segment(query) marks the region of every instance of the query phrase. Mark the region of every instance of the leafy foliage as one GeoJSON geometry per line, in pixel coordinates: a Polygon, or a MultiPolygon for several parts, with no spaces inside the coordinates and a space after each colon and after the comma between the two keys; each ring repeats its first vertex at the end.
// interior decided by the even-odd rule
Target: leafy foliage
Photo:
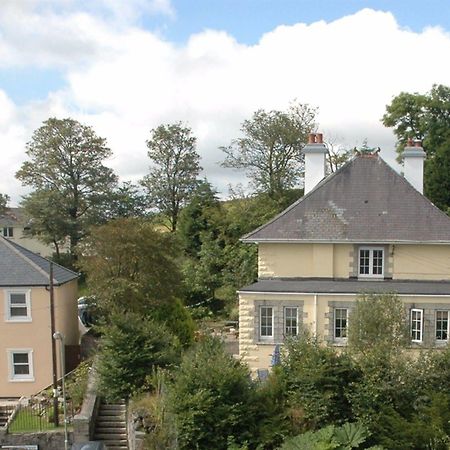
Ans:
{"type": "MultiPolygon", "coordinates": [[[[309,431],[303,434],[297,436],[286,441],[280,450],[346,450],[367,448],[364,444],[368,436],[368,431],[363,425],[356,423],[346,423],[339,427],[332,425],[320,429],[316,431],[309,431]]],[[[372,450],[382,450],[382,447],[371,447],[372,450]]]]}
{"type": "Polygon", "coordinates": [[[4,214],[6,210],[8,202],[10,201],[10,197],[6,194],[0,193],[0,214],[4,214]]]}
{"type": "Polygon", "coordinates": [[[227,449],[227,439],[234,439],[236,443],[241,444],[250,437],[249,428],[252,423],[252,419],[248,413],[253,391],[248,369],[230,356],[225,353],[222,344],[217,340],[208,338],[201,342],[194,348],[185,354],[179,368],[174,374],[174,381],[169,390],[169,394],[171,409],[175,415],[179,440],[179,449],[227,449]]]}
{"type": "Polygon", "coordinates": [[[108,203],[106,206],[105,217],[108,219],[122,218],[143,217],[147,215],[147,201],[146,196],[142,193],[140,188],[130,182],[125,182],[116,187],[112,192],[108,203]]]}
{"type": "Polygon", "coordinates": [[[294,431],[305,431],[311,429],[317,429],[329,424],[338,424],[352,419],[352,410],[346,395],[348,385],[358,379],[359,373],[352,360],[346,353],[337,353],[334,349],[323,346],[314,338],[305,335],[300,338],[289,340],[286,345],[285,351],[282,355],[279,374],[285,385],[285,392],[286,402],[290,410],[290,414],[294,431]]]}
{"type": "Polygon", "coordinates": [[[151,223],[140,219],[130,218],[115,220],[101,226],[93,228],[91,234],[83,243],[81,265],[86,273],[91,293],[95,295],[99,306],[106,314],[115,309],[150,314],[156,305],[174,300],[180,286],[180,274],[175,259],[177,255],[177,246],[171,234],[156,231],[151,223]]]}
{"type": "Polygon", "coordinates": [[[409,138],[423,140],[423,146],[427,154],[427,158],[425,162],[425,194],[440,208],[447,211],[450,206],[450,179],[449,175],[450,161],[450,87],[442,85],[434,85],[429,93],[425,94],[402,92],[392,100],[391,104],[386,106],[386,112],[382,119],[384,126],[393,127],[397,140],[397,151],[401,160],[401,154],[409,138]]]}
{"type": "Polygon", "coordinates": [[[50,118],[34,132],[31,140],[27,145],[27,153],[29,160],[23,163],[16,176],[25,185],[35,187],[35,193],[25,198],[24,206],[32,219],[35,227],[34,234],[40,237],[47,242],[59,242],[62,236],[69,236],[70,252],[74,257],[76,247],[79,241],[87,232],[87,227],[99,220],[98,215],[116,183],[116,177],[111,169],[103,165],[103,161],[111,155],[111,151],[106,145],[106,140],[97,136],[92,128],[81,124],[73,119],[62,119],[50,118]],[[57,211],[58,220],[51,224],[57,211]]]}
{"type": "Polygon", "coordinates": [[[168,330],[164,325],[150,318],[146,318],[139,314],[128,312],[126,313],[115,313],[111,316],[109,324],[101,328],[102,336],[98,358],[97,370],[99,377],[99,389],[103,396],[111,400],[126,398],[149,386],[146,383],[154,368],[159,367],[168,367],[179,362],[180,348],[178,340],[168,330]]]}
{"type": "Polygon", "coordinates": [[[196,141],[190,128],[182,126],[181,122],[171,124],[161,125],[151,131],[151,137],[147,142],[149,157],[154,166],[150,168],[150,172],[141,183],[147,189],[150,206],[155,207],[168,218],[171,232],[176,230],[179,216],[181,209],[192,195],[197,183],[197,178],[201,168],[199,164],[200,157],[195,149],[196,141]]]}
{"type": "Polygon", "coordinates": [[[357,298],[355,306],[351,313],[349,320],[348,339],[349,348],[354,351],[364,354],[377,348],[380,352],[387,353],[398,353],[409,341],[408,326],[403,303],[396,294],[362,294],[357,298]]]}
{"type": "Polygon", "coordinates": [[[244,121],[241,128],[243,137],[236,139],[227,147],[221,147],[226,156],[222,166],[237,169],[243,169],[251,180],[256,191],[267,193],[270,198],[278,198],[286,191],[298,185],[303,165],[303,158],[301,151],[307,139],[307,135],[314,127],[315,109],[299,103],[292,103],[287,112],[274,110],[268,111],[260,109],[253,114],[252,118],[244,121]]]}

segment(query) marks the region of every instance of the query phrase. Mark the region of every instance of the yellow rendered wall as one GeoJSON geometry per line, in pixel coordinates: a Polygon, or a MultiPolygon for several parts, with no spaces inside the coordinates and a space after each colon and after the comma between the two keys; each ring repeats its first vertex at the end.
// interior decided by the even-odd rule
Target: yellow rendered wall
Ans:
{"type": "Polygon", "coordinates": [[[397,244],[393,246],[393,279],[400,279],[450,280],[450,245],[411,245],[397,244]]]}
{"type": "Polygon", "coordinates": [[[260,243],[258,247],[258,269],[260,278],[283,277],[337,277],[348,278],[350,258],[353,246],[345,244],[304,244],[300,243],[284,244],[278,243],[274,244],[260,243]]]}
{"type": "MultiPolygon", "coordinates": [[[[259,342],[257,336],[258,332],[255,328],[255,318],[258,313],[258,307],[255,307],[255,301],[265,300],[267,305],[273,305],[277,302],[290,301],[296,300],[303,303],[303,314],[302,327],[318,337],[322,342],[328,342],[330,326],[328,321],[332,320],[332,309],[329,302],[333,302],[334,307],[339,307],[339,301],[343,308],[356,301],[357,295],[332,295],[296,294],[292,295],[272,294],[253,294],[241,292],[239,296],[239,320],[240,324],[239,337],[239,353],[241,358],[249,367],[254,374],[257,369],[270,369],[271,359],[276,344],[282,342],[259,342]]],[[[405,304],[425,304],[442,305],[442,309],[448,309],[450,305],[450,293],[448,297],[416,296],[411,297],[405,296],[400,297],[405,304]]]]}
{"type": "MultiPolygon", "coordinates": [[[[2,313],[0,323],[0,397],[19,397],[35,394],[52,383],[51,328],[49,292],[44,288],[31,288],[31,322],[5,322],[5,289],[0,289],[0,301],[2,313]],[[9,381],[9,365],[7,349],[33,349],[34,381],[9,381]]],[[[59,287],[55,287],[55,314],[56,330],[62,332],[66,337],[66,345],[78,344],[78,321],[76,300],[77,296],[77,284],[76,280],[59,287]]],[[[57,347],[57,356],[59,357],[59,341],[57,347]]],[[[58,377],[59,375],[59,358],[58,359],[58,377]]]]}
{"type": "Polygon", "coordinates": [[[334,244],[333,259],[333,274],[334,278],[348,278],[351,271],[350,264],[353,264],[353,256],[354,246],[351,244],[334,244]]]}

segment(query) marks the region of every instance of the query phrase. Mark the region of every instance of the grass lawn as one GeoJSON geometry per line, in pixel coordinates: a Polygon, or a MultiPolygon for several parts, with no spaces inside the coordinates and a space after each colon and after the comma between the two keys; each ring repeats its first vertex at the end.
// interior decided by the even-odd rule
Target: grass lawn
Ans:
{"type": "Polygon", "coordinates": [[[49,421],[48,415],[43,413],[43,411],[39,412],[30,407],[26,407],[21,409],[16,415],[8,430],[11,433],[33,432],[50,430],[55,428],[54,423],[49,421]]]}

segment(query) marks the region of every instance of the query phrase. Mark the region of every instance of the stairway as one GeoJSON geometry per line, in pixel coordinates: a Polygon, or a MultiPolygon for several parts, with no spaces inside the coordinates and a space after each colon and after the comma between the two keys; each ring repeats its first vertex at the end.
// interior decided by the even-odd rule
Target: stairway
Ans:
{"type": "Polygon", "coordinates": [[[4,404],[0,404],[0,428],[3,428],[7,423],[10,416],[13,412],[15,408],[15,403],[6,403],[4,404]]]}
{"type": "Polygon", "coordinates": [[[108,449],[117,450],[127,450],[128,448],[127,432],[126,409],[126,405],[124,401],[113,403],[107,403],[102,400],[99,409],[96,421],[94,437],[94,441],[103,441],[108,449]]]}

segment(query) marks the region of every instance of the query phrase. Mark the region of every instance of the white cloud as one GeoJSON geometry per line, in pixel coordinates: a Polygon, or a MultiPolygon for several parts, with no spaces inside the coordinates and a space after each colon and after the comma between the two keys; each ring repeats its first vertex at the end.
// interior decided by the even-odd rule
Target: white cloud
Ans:
{"type": "MultiPolygon", "coordinates": [[[[369,145],[382,147],[382,154],[392,163],[394,159],[392,133],[381,125],[380,119],[392,97],[402,91],[427,92],[435,82],[450,85],[450,60],[442,55],[450,55],[450,35],[440,28],[428,28],[419,34],[400,27],[391,13],[366,9],[330,23],[322,22],[281,26],[262,36],[257,44],[250,46],[240,44],[228,33],[210,30],[194,35],[183,45],[175,45],[144,29],[131,25],[114,28],[84,12],[65,15],[61,24],[57,24],[58,14],[40,16],[35,10],[32,16],[38,37],[35,44],[29,46],[30,64],[38,64],[41,59],[52,65],[62,64],[67,82],[65,90],[51,93],[46,102],[26,106],[21,111],[28,139],[33,127],[50,115],[72,116],[94,126],[99,135],[106,137],[116,156],[109,163],[123,178],[137,180],[143,176],[148,166],[145,142],[151,129],[161,123],[181,120],[190,124],[198,138],[198,149],[202,156],[205,173],[218,188],[225,191],[228,182],[238,180],[236,173],[220,168],[217,164],[223,157],[217,147],[227,144],[238,135],[241,122],[258,108],[285,109],[293,98],[320,108],[319,117],[320,127],[340,136],[348,146],[358,145],[367,137],[369,145]],[[47,36],[42,30],[47,19],[56,26],[47,36]],[[47,48],[44,42],[58,39],[63,43],[47,48]]],[[[172,11],[170,2],[152,3],[163,10],[172,11]]],[[[27,33],[31,41],[34,31],[24,26],[21,33],[27,33]]],[[[13,48],[15,41],[11,38],[5,45],[13,48]]],[[[122,2],[115,2],[118,9],[122,2]]]]}

